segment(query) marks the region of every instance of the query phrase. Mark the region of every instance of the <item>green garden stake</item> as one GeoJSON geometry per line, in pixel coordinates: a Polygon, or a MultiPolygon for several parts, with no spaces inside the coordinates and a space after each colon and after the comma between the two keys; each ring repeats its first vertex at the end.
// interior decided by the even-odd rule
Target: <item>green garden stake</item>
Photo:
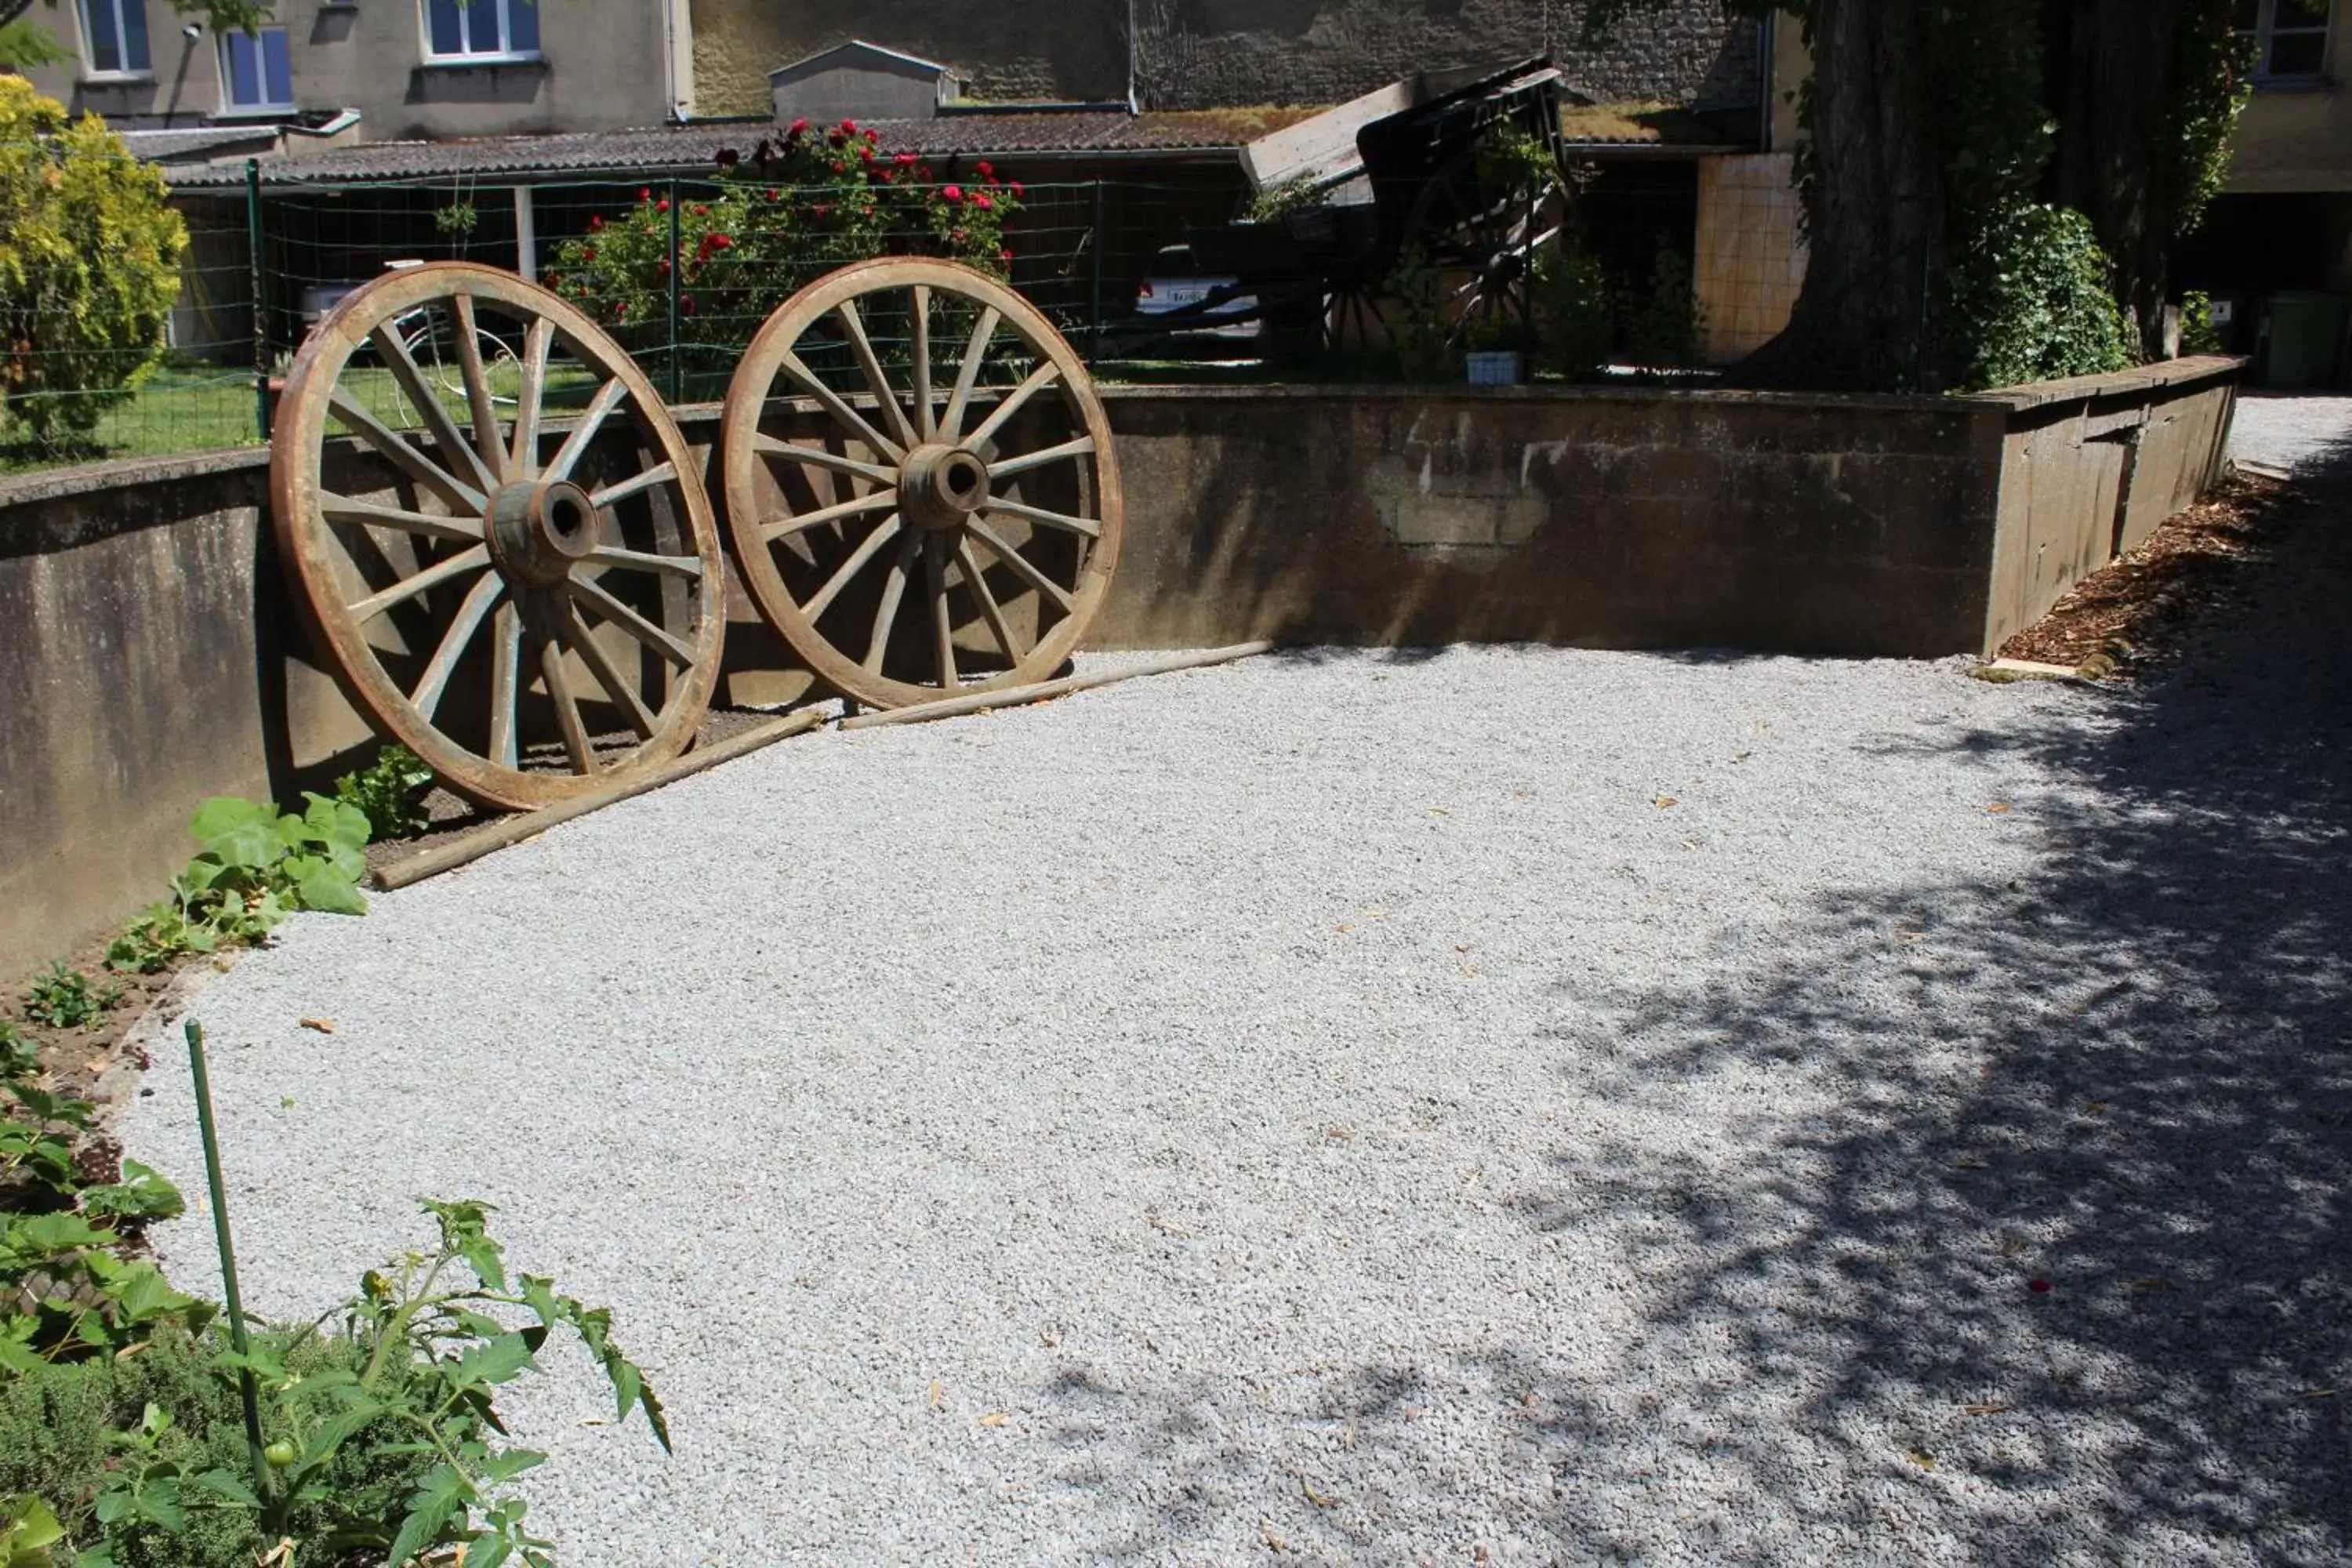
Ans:
{"type": "MultiPolygon", "coordinates": [[[[249,1342],[240,1299],[221,1163],[210,1095],[207,1065],[200,1023],[191,1018],[185,1027],[201,1137],[213,1209],[213,1215],[233,1349],[240,1358],[249,1355],[249,1342]]],[[[272,1486],[260,1428],[257,1384],[250,1366],[240,1365],[238,1378],[252,1466],[257,1479],[257,1494],[268,1504],[272,1486]]]]}

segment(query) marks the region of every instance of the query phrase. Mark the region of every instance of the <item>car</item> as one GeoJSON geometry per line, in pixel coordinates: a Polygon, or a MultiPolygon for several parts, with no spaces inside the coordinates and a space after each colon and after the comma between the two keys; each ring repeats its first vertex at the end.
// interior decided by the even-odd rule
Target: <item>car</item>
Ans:
{"type": "Polygon", "coordinates": [[[1168,337],[1173,344],[1208,346],[1229,342],[1255,342],[1259,335],[1256,298],[1248,294],[1218,295],[1239,286],[1237,277],[1205,274],[1200,267],[1190,246],[1175,245],[1160,249],[1138,291],[1135,314],[1146,320],[1188,310],[1192,313],[1169,325],[1168,337]],[[1216,300],[1203,310],[1203,301],[1216,300]]]}

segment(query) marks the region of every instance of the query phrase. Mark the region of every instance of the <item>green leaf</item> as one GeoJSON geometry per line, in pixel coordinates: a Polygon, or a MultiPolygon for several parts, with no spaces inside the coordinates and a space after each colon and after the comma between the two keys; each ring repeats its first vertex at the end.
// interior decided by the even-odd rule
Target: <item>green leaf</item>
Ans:
{"type": "Polygon", "coordinates": [[[530,1349],[520,1333],[505,1333],[465,1353],[448,1365],[447,1377],[453,1385],[464,1388],[503,1384],[527,1370],[537,1370],[530,1349]]]}
{"type": "Polygon", "coordinates": [[[521,1474],[543,1463],[546,1458],[544,1453],[527,1449],[512,1448],[500,1451],[489,1457],[482,1467],[481,1481],[484,1485],[493,1487],[505,1485],[521,1474]]]}
{"type": "Polygon", "coordinates": [[[110,1233],[95,1228],[79,1215],[66,1212],[13,1218],[6,1232],[10,1247],[53,1255],[104,1245],[113,1239],[110,1233]]]}
{"type": "Polygon", "coordinates": [[[0,1509],[0,1564],[7,1568],[32,1568],[47,1563],[47,1549],[63,1541],[66,1533],[51,1509],[38,1496],[24,1495],[10,1499],[0,1509]]]}
{"type": "Polygon", "coordinates": [[[174,1218],[184,1211],[184,1199],[175,1185],[142,1162],[127,1158],[121,1161],[122,1180],[84,1189],[80,1203],[85,1213],[106,1216],[151,1220],[174,1218]]]}
{"type": "Polygon", "coordinates": [[[343,1443],[390,1408],[383,1402],[362,1395],[349,1403],[311,1435],[305,1446],[299,1462],[301,1468],[307,1470],[329,1462],[343,1443]]]}
{"type": "Polygon", "coordinates": [[[234,797],[215,797],[199,809],[192,822],[190,832],[203,845],[205,854],[215,857],[223,867],[267,868],[279,858],[285,847],[277,828],[277,814],[270,806],[234,797]]]}
{"type": "Polygon", "coordinates": [[[357,888],[355,876],[347,869],[305,856],[303,868],[296,871],[289,861],[289,874],[293,879],[294,889],[303,908],[322,912],[354,915],[365,914],[368,905],[357,888]]]}
{"type": "Polygon", "coordinates": [[[411,1500],[410,1510],[386,1554],[389,1563],[404,1565],[427,1547],[443,1543],[451,1520],[473,1496],[473,1489],[465,1477],[445,1462],[428,1472],[411,1500]]]}
{"type": "Polygon", "coordinates": [[[192,1483],[239,1507],[257,1510],[263,1507],[261,1500],[239,1477],[224,1468],[216,1467],[190,1478],[192,1483]]]}
{"type": "Polygon", "coordinates": [[[331,847],[355,852],[362,850],[370,839],[371,826],[365,813],[356,806],[306,791],[307,808],[303,819],[306,829],[316,842],[331,847]]]}
{"type": "Polygon", "coordinates": [[[108,1294],[122,1321],[129,1325],[142,1325],[162,1315],[176,1312],[194,1303],[194,1299],[172,1289],[153,1264],[142,1261],[131,1264],[109,1288],[108,1294]]]}

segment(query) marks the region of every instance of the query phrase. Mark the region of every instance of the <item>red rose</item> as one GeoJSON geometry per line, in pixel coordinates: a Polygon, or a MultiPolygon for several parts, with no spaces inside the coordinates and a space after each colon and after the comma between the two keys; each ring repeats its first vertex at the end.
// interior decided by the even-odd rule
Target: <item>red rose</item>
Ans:
{"type": "Polygon", "coordinates": [[[1009,188],[1012,195],[1017,199],[1023,196],[1024,192],[1023,184],[1017,180],[1011,183],[1009,188]]]}
{"type": "Polygon", "coordinates": [[[792,122],[789,128],[789,133],[795,136],[805,133],[810,128],[808,121],[804,118],[798,118],[792,122]]]}
{"type": "Polygon", "coordinates": [[[893,160],[894,165],[902,168],[910,167],[916,164],[918,161],[916,155],[910,153],[902,153],[896,155],[893,160]]]}
{"type": "Polygon", "coordinates": [[[592,231],[599,231],[604,226],[604,220],[600,215],[592,216],[589,226],[592,231]]]}
{"type": "Polygon", "coordinates": [[[656,212],[668,213],[670,206],[670,201],[665,197],[656,204],[656,212]]]}
{"type": "Polygon", "coordinates": [[[652,199],[650,188],[641,188],[638,199],[642,202],[652,199]]]}
{"type": "Polygon", "coordinates": [[[664,258],[658,261],[658,271],[666,274],[671,270],[671,262],[669,258],[664,258]]]}
{"type": "Polygon", "coordinates": [[[928,165],[919,165],[919,178],[927,183],[934,179],[934,173],[931,167],[928,165]]]}
{"type": "Polygon", "coordinates": [[[679,301],[679,308],[681,315],[691,316],[696,313],[697,309],[694,298],[690,295],[682,295],[679,301]]]}
{"type": "Polygon", "coordinates": [[[583,247],[581,252],[583,260],[593,261],[596,253],[593,247],[583,247]]]}
{"type": "Polygon", "coordinates": [[[963,198],[963,193],[960,185],[950,184],[943,188],[940,194],[943,199],[951,205],[961,203],[963,198]]]}
{"type": "Polygon", "coordinates": [[[616,321],[625,320],[627,309],[626,302],[623,301],[616,304],[614,318],[616,321]]]}
{"type": "Polygon", "coordinates": [[[766,200],[771,203],[775,203],[781,201],[781,195],[779,189],[775,187],[768,187],[765,194],[766,200]]]}
{"type": "Polygon", "coordinates": [[[976,171],[984,178],[993,174],[993,164],[988,161],[982,160],[975,164],[976,171]]]}
{"type": "Polygon", "coordinates": [[[968,231],[961,226],[952,230],[950,237],[952,242],[960,245],[965,243],[968,237],[968,231]]]}
{"type": "Polygon", "coordinates": [[[982,192],[973,195],[972,200],[975,206],[982,210],[992,210],[994,204],[990,196],[982,192]]]}
{"type": "Polygon", "coordinates": [[[1009,263],[1014,258],[1014,253],[1010,247],[1000,249],[999,260],[1009,263]]]}
{"type": "Polygon", "coordinates": [[[857,126],[854,119],[845,118],[839,121],[839,129],[844,134],[853,135],[857,132],[857,126]]]}
{"type": "Polygon", "coordinates": [[[820,219],[824,218],[829,215],[831,208],[830,204],[814,204],[811,209],[812,216],[820,219]]]}
{"type": "Polygon", "coordinates": [[[724,233],[715,233],[708,236],[706,243],[715,249],[723,249],[731,247],[733,241],[731,236],[724,233]]]}
{"type": "Polygon", "coordinates": [[[845,146],[847,139],[844,133],[838,131],[828,132],[827,138],[829,144],[837,149],[845,146]]]}

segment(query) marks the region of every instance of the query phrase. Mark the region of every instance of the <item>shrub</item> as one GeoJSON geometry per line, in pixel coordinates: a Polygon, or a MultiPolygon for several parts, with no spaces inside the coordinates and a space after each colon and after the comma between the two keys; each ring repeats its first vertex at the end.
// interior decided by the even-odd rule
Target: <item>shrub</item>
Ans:
{"type": "Polygon", "coordinates": [[[125,400],[162,356],[165,321],[178,291],[178,262],[187,242],[184,222],[167,205],[162,175],[136,160],[95,114],[69,123],[61,105],[38,94],[20,78],[0,74],[0,425],[17,427],[39,441],[86,438],[105,409],[125,400]]]}
{"type": "Polygon", "coordinates": [[[1532,281],[1534,315],[1542,360],[1548,367],[1570,379],[1587,377],[1607,360],[1612,345],[1613,325],[1608,280],[1598,258],[1579,245],[1565,243],[1538,254],[1532,281]]]}
{"type": "Polygon", "coordinates": [[[2180,334],[2179,352],[2184,355],[2221,354],[2226,351],[2220,329],[2213,316],[2210,297],[2206,292],[2192,290],[2184,294],[2180,306],[2180,334]]]}
{"type": "Polygon", "coordinates": [[[593,218],[590,232],[561,245],[548,283],[587,310],[635,353],[668,342],[672,216],[677,226],[678,341],[698,367],[724,368],[777,305],[820,275],[853,261],[889,255],[927,255],[959,260],[1002,278],[1013,258],[1002,234],[1005,218],[1019,210],[1024,188],[982,160],[967,181],[944,182],[911,153],[885,158],[876,151],[877,134],[845,120],[825,132],[796,121],[779,142],[762,142],[749,158],[722,153],[717,184],[680,194],[675,216],[668,196],[645,187],[635,208],[610,220],[593,218]]]}
{"type": "Polygon", "coordinates": [[[109,946],[105,963],[116,971],[158,972],[184,952],[213,951],[224,943],[257,944],[289,914],[299,910],[359,915],[367,906],[358,889],[371,829],[368,816],[359,807],[308,792],[302,815],[280,814],[273,805],[219,796],[200,807],[189,829],[203,847],[172,884],[171,898],[146,910],[109,946]]]}
{"type": "Polygon", "coordinates": [[[381,841],[411,836],[425,829],[429,820],[422,806],[423,798],[433,784],[435,775],[412,751],[397,744],[385,745],[370,766],[337,779],[334,797],[339,804],[355,808],[366,817],[373,840],[381,841]]]}
{"type": "Polygon", "coordinates": [[[1983,226],[1957,275],[1954,292],[1960,328],[1974,354],[1964,385],[1978,389],[2115,371],[2133,363],[2123,317],[2111,286],[2110,267],[2088,217],[2070,208],[2021,203],[1997,211],[1983,226]]]}
{"type": "Polygon", "coordinates": [[[1646,288],[1630,288],[1620,305],[1626,357],[1644,366],[1680,367],[1697,364],[1704,317],[1696,294],[1691,258],[1670,247],[1662,247],[1655,255],[1646,288]]]}

